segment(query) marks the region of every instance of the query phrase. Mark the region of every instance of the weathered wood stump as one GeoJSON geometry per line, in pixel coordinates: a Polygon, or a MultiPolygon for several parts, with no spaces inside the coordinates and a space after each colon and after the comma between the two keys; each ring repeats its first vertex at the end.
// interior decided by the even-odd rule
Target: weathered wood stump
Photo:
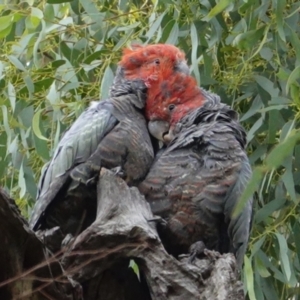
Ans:
{"type": "MultiPolygon", "coordinates": [[[[123,180],[117,177],[110,171],[102,169],[98,186],[98,202],[97,219],[93,224],[76,238],[65,257],[65,266],[68,273],[75,280],[85,285],[89,280],[96,281],[104,286],[109,286],[105,282],[111,275],[102,277],[106,270],[114,269],[120,275],[125,272],[129,274],[128,268],[129,260],[134,259],[138,265],[143,278],[139,288],[142,296],[138,298],[134,295],[122,298],[122,292],[112,289],[103,293],[99,290],[97,295],[91,295],[88,289],[84,293],[87,299],[134,299],[221,299],[244,299],[242,285],[237,279],[235,259],[231,254],[215,256],[201,260],[196,260],[194,265],[188,264],[186,259],[179,261],[167,254],[161,243],[153,223],[147,221],[153,218],[150,207],[143,197],[135,187],[129,188],[123,180]]],[[[138,288],[135,277],[129,287],[134,294],[134,287],[138,288]]]]}
{"type": "Polygon", "coordinates": [[[0,239],[1,243],[0,252],[0,299],[6,300],[15,299],[80,299],[80,290],[77,296],[79,286],[73,287],[71,283],[64,274],[60,264],[55,258],[47,255],[47,251],[41,241],[36,237],[35,233],[30,230],[26,221],[21,215],[14,201],[5,193],[3,189],[0,189],[0,239]]]}
{"type": "MultiPolygon", "coordinates": [[[[12,254],[14,261],[23,263],[10,264],[4,257],[5,250],[1,250],[1,261],[5,271],[1,275],[2,287],[9,291],[13,290],[17,285],[23,293],[33,291],[40,281],[41,274],[33,278],[33,272],[44,272],[43,277],[49,280],[44,288],[40,286],[37,296],[28,299],[44,299],[41,292],[47,289],[47,295],[53,293],[59,283],[60,293],[47,299],[73,299],[80,297],[80,287],[82,287],[82,294],[84,299],[93,300],[103,299],[108,300],[130,300],[143,299],[147,300],[180,299],[200,299],[235,300],[244,299],[242,283],[238,280],[235,259],[231,254],[222,255],[209,251],[204,259],[196,259],[195,264],[189,264],[186,257],[179,261],[168,254],[162,245],[153,222],[148,222],[153,216],[148,203],[135,187],[129,188],[125,182],[110,171],[102,168],[97,188],[98,192],[98,200],[97,217],[94,223],[63,248],[59,259],[64,271],[58,268],[59,264],[51,258],[45,258],[42,244],[27,227],[25,220],[21,218],[14,205],[7,209],[11,215],[14,214],[15,221],[11,221],[7,213],[0,212],[0,218],[1,234],[6,227],[7,231],[4,238],[9,242],[4,244],[7,253],[13,244],[12,254]],[[129,265],[132,259],[138,267],[136,274],[129,265]],[[26,277],[27,270],[35,265],[38,266],[26,277]],[[49,261],[56,274],[49,274],[49,261]],[[7,283],[3,282],[9,279],[16,279],[7,283]]],[[[0,209],[8,202],[0,202],[0,209]]]]}

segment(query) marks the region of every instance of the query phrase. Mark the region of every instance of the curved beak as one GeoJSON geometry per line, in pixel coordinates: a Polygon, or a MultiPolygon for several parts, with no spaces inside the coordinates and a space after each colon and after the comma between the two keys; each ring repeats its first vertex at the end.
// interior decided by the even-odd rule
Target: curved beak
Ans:
{"type": "Polygon", "coordinates": [[[148,129],[152,136],[161,141],[165,143],[164,138],[165,135],[168,134],[170,125],[169,124],[168,122],[160,120],[155,120],[157,121],[150,121],[148,124],[148,129]]]}
{"type": "Polygon", "coordinates": [[[173,139],[175,135],[174,136],[173,130],[169,130],[169,132],[168,132],[164,135],[163,140],[164,144],[169,144],[173,139]]]}
{"type": "Polygon", "coordinates": [[[175,71],[186,74],[186,75],[190,75],[190,71],[189,66],[188,66],[186,61],[185,60],[181,60],[180,62],[179,60],[175,66],[174,71],[175,71]]]}

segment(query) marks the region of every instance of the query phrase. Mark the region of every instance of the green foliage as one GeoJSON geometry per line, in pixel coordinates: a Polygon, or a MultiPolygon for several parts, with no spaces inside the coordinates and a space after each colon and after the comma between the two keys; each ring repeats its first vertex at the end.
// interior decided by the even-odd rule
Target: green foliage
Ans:
{"type": "Polygon", "coordinates": [[[23,209],[24,214],[28,214],[36,192],[36,185],[42,165],[49,159],[62,133],[82,111],[91,100],[106,96],[123,47],[134,41],[144,43],[171,43],[177,45],[186,53],[194,75],[202,86],[220,95],[224,101],[240,112],[242,122],[248,132],[249,156],[255,171],[250,185],[243,198],[256,189],[254,225],[244,269],[244,280],[249,299],[286,299],[299,294],[300,264],[300,219],[299,202],[300,182],[300,153],[298,121],[300,114],[300,32],[299,22],[300,0],[238,0],[234,1],[194,0],[183,1],[179,0],[118,0],[54,0],[42,1],[26,0],[21,2],[12,1],[0,2],[0,158],[0,172],[1,184],[7,188],[23,209]]]}
{"type": "Polygon", "coordinates": [[[132,269],[138,278],[140,282],[140,273],[139,268],[136,262],[132,259],[131,259],[129,263],[129,268],[133,268],[132,269]]]}

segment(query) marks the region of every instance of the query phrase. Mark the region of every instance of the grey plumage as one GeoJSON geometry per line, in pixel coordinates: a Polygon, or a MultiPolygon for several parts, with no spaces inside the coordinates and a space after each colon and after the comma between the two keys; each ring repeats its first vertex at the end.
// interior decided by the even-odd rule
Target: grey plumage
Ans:
{"type": "Polygon", "coordinates": [[[59,143],[51,160],[43,170],[39,184],[37,199],[30,221],[30,225],[33,230],[52,228],[59,225],[64,236],[68,233],[75,234],[81,231],[94,220],[96,209],[96,180],[101,167],[118,169],[129,185],[135,185],[144,178],[153,160],[153,149],[142,112],[146,98],[146,87],[143,82],[138,80],[128,81],[119,78],[120,70],[111,90],[111,95],[109,99],[98,102],[93,102],[80,116],[63,136],[59,143]]]}
{"type": "Polygon", "coordinates": [[[238,114],[220,101],[219,97],[202,89],[206,102],[201,108],[196,109],[183,118],[177,125],[175,129],[176,136],[173,140],[154,162],[145,180],[140,184],[139,188],[151,206],[153,213],[165,219],[167,224],[157,224],[162,239],[168,251],[175,255],[186,253],[191,245],[199,241],[204,242],[207,248],[223,252],[233,252],[237,258],[238,265],[241,266],[248,242],[252,212],[252,197],[247,203],[240,215],[236,218],[232,219],[232,212],[251,176],[252,172],[245,150],[246,140],[246,135],[244,130],[237,120],[238,114]]]}

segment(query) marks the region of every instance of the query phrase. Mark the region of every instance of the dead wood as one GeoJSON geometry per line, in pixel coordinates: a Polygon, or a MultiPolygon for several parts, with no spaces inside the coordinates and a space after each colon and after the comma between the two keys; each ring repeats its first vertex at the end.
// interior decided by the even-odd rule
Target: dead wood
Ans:
{"type": "Polygon", "coordinates": [[[97,218],[94,223],[74,240],[69,250],[65,255],[64,264],[69,275],[84,286],[89,286],[88,282],[92,281],[106,287],[105,292],[91,295],[89,289],[84,289],[85,299],[135,299],[220,299],[244,299],[242,285],[237,279],[236,264],[233,255],[210,255],[205,259],[199,260],[193,265],[187,263],[187,259],[179,261],[167,254],[161,243],[153,223],[147,220],[154,218],[148,204],[135,187],[129,188],[123,180],[117,177],[110,171],[102,169],[98,186],[98,201],[97,218]],[[139,285],[139,290],[144,293],[142,297],[137,298],[133,295],[124,296],[125,291],[123,288],[116,294],[117,287],[110,290],[113,294],[107,291],[113,277],[113,271],[121,277],[127,275],[126,283],[133,292],[139,285]],[[138,265],[142,278],[140,286],[136,280],[136,276],[130,277],[128,267],[129,259],[134,259],[138,265]],[[107,276],[108,269],[111,273],[107,276]]]}
{"type": "Polygon", "coordinates": [[[60,265],[54,257],[48,257],[47,252],[43,244],[29,228],[27,222],[21,215],[14,201],[0,187],[0,239],[1,243],[0,252],[0,299],[6,300],[15,299],[76,299],[80,299],[76,295],[76,288],[73,288],[68,279],[64,276],[60,265]]]}
{"type": "MultiPolygon", "coordinates": [[[[39,238],[28,228],[27,223],[21,216],[13,200],[1,191],[0,196],[0,238],[4,242],[0,250],[0,261],[2,267],[0,273],[0,299],[78,299],[82,298],[90,300],[134,300],[138,299],[149,300],[209,299],[224,300],[235,300],[244,299],[242,283],[238,279],[235,259],[232,254],[221,255],[210,250],[203,259],[196,259],[195,264],[189,264],[186,257],[179,261],[168,254],[162,245],[153,222],[147,222],[153,217],[150,207],[143,197],[135,187],[129,188],[125,182],[110,171],[102,168],[97,188],[98,192],[97,218],[94,223],[63,248],[58,260],[48,254],[45,247],[39,238]],[[139,268],[134,271],[129,265],[133,260],[139,268]]],[[[55,229],[51,238],[55,238],[55,229]]]]}

